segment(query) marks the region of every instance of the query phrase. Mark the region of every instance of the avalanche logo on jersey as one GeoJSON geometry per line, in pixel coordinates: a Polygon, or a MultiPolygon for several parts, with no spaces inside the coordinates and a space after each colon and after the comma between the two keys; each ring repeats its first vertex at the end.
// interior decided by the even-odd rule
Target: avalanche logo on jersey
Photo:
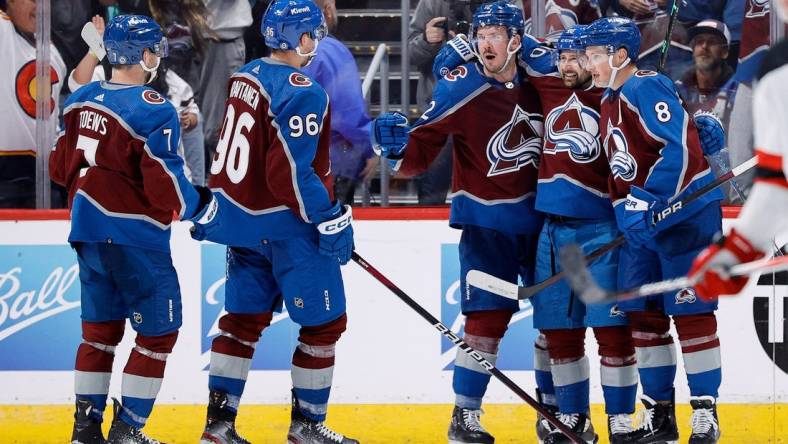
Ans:
{"type": "Polygon", "coordinates": [[[767,15],[770,11],[770,0],[747,0],[747,11],[745,15],[746,18],[752,18],[761,17],[767,15]]]}
{"type": "Polygon", "coordinates": [[[555,108],[550,112],[545,120],[545,135],[544,154],[555,154],[561,152],[568,152],[571,159],[578,163],[588,163],[597,159],[601,152],[600,142],[599,115],[594,109],[586,106],[573,93],[563,105],[555,108]]]}
{"type": "Polygon", "coordinates": [[[467,68],[464,66],[460,66],[446,74],[444,78],[448,81],[452,81],[453,82],[458,80],[467,76],[468,72],[467,68]]]}
{"type": "Polygon", "coordinates": [[[306,76],[300,73],[292,73],[288,79],[290,84],[297,87],[307,87],[312,85],[312,81],[306,76]]]}
{"type": "Polygon", "coordinates": [[[541,115],[528,113],[523,110],[519,105],[515,105],[511,119],[494,134],[487,145],[487,156],[491,166],[488,172],[488,177],[514,172],[529,164],[538,169],[542,143],[543,125],[541,115]]]}
{"type": "Polygon", "coordinates": [[[625,181],[630,182],[637,176],[637,163],[628,150],[628,143],[623,133],[618,127],[614,127],[610,121],[608,121],[607,130],[607,136],[603,143],[607,154],[610,167],[614,177],[625,181]]]}

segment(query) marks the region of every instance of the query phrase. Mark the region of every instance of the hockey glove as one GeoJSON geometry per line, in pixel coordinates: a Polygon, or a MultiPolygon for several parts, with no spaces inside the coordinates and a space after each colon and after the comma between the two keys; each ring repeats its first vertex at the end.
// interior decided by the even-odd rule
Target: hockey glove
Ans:
{"type": "Polygon", "coordinates": [[[693,116],[696,127],[697,127],[702,150],[705,155],[712,155],[722,150],[725,146],[725,132],[721,121],[715,114],[708,112],[698,111],[693,116]]]}
{"type": "Polygon", "coordinates": [[[341,265],[345,265],[350,260],[354,247],[352,221],[352,211],[350,206],[336,203],[332,208],[316,216],[315,221],[319,234],[319,253],[327,256],[336,257],[341,265]]]}
{"type": "Polygon", "coordinates": [[[632,186],[625,202],[625,211],[623,232],[628,242],[635,246],[643,245],[653,238],[656,234],[657,230],[653,223],[655,213],[665,206],[663,202],[657,197],[639,187],[632,186]]]}
{"type": "Polygon", "coordinates": [[[688,275],[699,279],[695,286],[700,297],[705,300],[715,300],[720,294],[731,295],[739,294],[750,278],[743,276],[736,277],[730,276],[728,272],[732,266],[742,263],[753,261],[763,257],[764,253],[760,251],[733,228],[728,235],[722,237],[699,254],[694,261],[688,275]]]}
{"type": "Polygon", "coordinates": [[[208,235],[218,229],[219,225],[218,220],[216,216],[219,210],[218,201],[209,189],[206,187],[197,186],[196,188],[200,196],[201,209],[191,218],[187,219],[195,223],[190,230],[192,238],[199,241],[206,239],[208,235]]]}
{"type": "Polygon", "coordinates": [[[371,127],[370,132],[372,145],[375,152],[378,156],[394,159],[398,159],[402,157],[409,138],[409,127],[407,117],[398,112],[381,114],[371,122],[371,127]]]}
{"type": "Polygon", "coordinates": [[[432,71],[436,79],[440,79],[457,67],[476,58],[467,37],[463,34],[458,34],[450,40],[440,49],[433,62],[432,71]]]}

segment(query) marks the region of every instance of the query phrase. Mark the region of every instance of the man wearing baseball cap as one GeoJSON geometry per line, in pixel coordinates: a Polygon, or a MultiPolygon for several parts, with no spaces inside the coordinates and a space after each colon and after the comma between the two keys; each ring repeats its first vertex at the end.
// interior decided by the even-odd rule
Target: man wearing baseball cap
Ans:
{"type": "Polygon", "coordinates": [[[716,103],[721,99],[727,102],[727,83],[735,72],[726,62],[729,52],[729,46],[731,35],[729,29],[723,22],[707,18],[688,30],[693,56],[694,66],[690,69],[676,82],[678,90],[686,102],[689,109],[692,113],[700,109],[707,111],[714,111],[725,123],[727,115],[727,103],[716,103]]]}

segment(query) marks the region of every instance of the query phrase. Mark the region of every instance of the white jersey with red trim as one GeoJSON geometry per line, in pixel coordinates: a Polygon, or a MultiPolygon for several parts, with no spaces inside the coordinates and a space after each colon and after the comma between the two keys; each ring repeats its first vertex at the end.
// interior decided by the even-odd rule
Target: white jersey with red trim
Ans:
{"type": "MultiPolygon", "coordinates": [[[[36,93],[36,45],[17,32],[8,16],[0,11],[0,54],[3,54],[3,62],[0,66],[0,106],[0,143],[0,155],[34,155],[36,147],[35,141],[36,93]]],[[[64,61],[54,45],[50,45],[50,73],[52,86],[51,97],[51,109],[55,118],[58,114],[58,98],[65,76],[66,69],[64,61]]]]}
{"type": "Polygon", "coordinates": [[[754,92],[753,106],[754,126],[754,141],[758,162],[755,181],[751,193],[736,225],[736,229],[755,246],[764,252],[771,250],[773,240],[777,235],[788,231],[788,177],[788,100],[788,40],[783,40],[767,52],[754,92]]]}

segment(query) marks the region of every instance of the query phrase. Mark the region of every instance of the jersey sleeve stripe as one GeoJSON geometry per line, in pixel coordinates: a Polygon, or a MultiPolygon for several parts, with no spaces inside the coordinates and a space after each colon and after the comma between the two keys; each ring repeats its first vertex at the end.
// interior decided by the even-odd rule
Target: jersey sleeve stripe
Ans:
{"type": "Polygon", "coordinates": [[[165,173],[169,176],[172,181],[172,185],[178,199],[180,207],[177,211],[178,217],[183,218],[186,207],[185,200],[177,177],[168,167],[165,161],[153,154],[149,146],[145,143],[144,148],[145,152],[150,158],[159,163],[165,173]]]}
{"type": "Polygon", "coordinates": [[[767,153],[761,150],[756,149],[756,154],[758,162],[758,169],[764,169],[782,173],[783,169],[783,156],[767,153]]]}

